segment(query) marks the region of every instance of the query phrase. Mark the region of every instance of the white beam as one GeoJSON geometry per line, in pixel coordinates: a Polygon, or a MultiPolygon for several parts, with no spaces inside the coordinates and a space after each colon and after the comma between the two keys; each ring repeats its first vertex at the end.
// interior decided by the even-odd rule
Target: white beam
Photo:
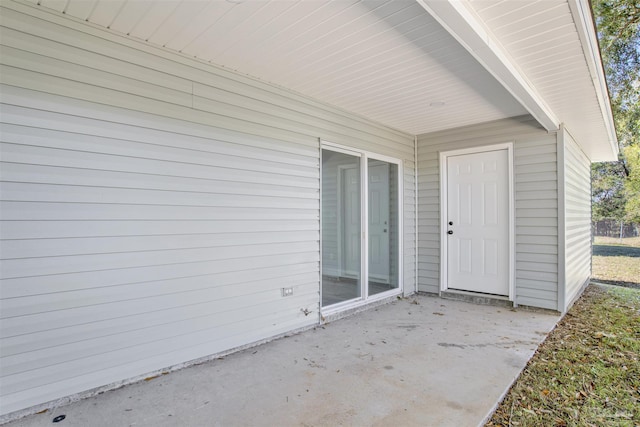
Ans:
{"type": "Polygon", "coordinates": [[[415,0],[441,24],[480,64],[502,84],[505,88],[548,131],[559,130],[560,122],[524,75],[509,57],[499,43],[494,40],[494,36],[486,30],[481,20],[460,0],[415,0]]]}
{"type": "Polygon", "coordinates": [[[587,0],[568,0],[569,5],[575,22],[589,69],[605,126],[608,134],[611,153],[602,156],[612,160],[617,159],[619,149],[615,127],[605,75],[602,64],[595,26],[593,22],[590,6],[587,0]]]}

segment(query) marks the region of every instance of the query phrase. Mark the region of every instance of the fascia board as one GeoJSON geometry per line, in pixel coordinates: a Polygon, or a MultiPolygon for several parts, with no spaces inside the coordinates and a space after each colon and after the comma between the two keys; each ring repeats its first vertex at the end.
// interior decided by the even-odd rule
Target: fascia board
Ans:
{"type": "Polygon", "coordinates": [[[611,156],[610,160],[617,160],[619,149],[607,85],[604,70],[602,63],[595,25],[593,20],[590,6],[587,0],[567,0],[574,19],[585,57],[591,76],[603,119],[609,139],[609,143],[611,150],[611,156]]]}

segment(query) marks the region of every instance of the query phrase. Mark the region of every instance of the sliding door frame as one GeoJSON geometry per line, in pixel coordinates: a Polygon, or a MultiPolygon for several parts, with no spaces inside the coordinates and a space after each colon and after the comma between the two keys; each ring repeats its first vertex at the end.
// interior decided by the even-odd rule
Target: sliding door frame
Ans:
{"type": "Polygon", "coordinates": [[[320,172],[320,298],[320,306],[322,315],[327,315],[354,308],[376,301],[402,294],[403,290],[403,185],[403,165],[400,159],[395,158],[322,140],[320,140],[319,154],[320,158],[319,166],[320,172]],[[322,307],[322,274],[323,270],[322,235],[323,228],[322,219],[322,150],[328,150],[354,156],[360,158],[360,197],[361,233],[360,240],[361,248],[360,255],[361,259],[360,276],[361,296],[357,298],[322,307]],[[398,219],[397,228],[398,244],[397,253],[398,287],[393,289],[369,296],[369,223],[368,219],[369,211],[368,164],[369,159],[378,160],[393,164],[397,167],[397,212],[398,219]]]}

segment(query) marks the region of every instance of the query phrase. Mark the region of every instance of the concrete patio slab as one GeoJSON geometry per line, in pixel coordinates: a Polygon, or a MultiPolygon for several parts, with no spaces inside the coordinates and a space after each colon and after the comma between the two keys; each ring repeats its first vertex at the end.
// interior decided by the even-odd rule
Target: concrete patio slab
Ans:
{"type": "Polygon", "coordinates": [[[417,296],[378,307],[290,337],[284,338],[215,360],[135,384],[12,422],[8,426],[248,426],[476,426],[484,421],[531,357],[539,344],[559,320],[559,315],[500,307],[478,305],[426,296],[417,296]],[[53,418],[64,413],[66,419],[52,425],[53,418]]]}

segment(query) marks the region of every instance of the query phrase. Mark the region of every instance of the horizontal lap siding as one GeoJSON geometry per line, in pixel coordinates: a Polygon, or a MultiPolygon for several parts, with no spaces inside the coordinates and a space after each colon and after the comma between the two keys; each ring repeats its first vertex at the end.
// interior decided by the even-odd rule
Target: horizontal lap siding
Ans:
{"type": "Polygon", "coordinates": [[[523,137],[515,135],[515,159],[514,163],[516,216],[516,304],[532,306],[557,310],[558,270],[558,185],[557,162],[557,139],[555,134],[549,135],[545,133],[537,136],[523,137]]]}
{"type": "MultiPolygon", "coordinates": [[[[4,87],[13,105],[3,105],[2,144],[2,342],[2,411],[10,411],[219,352],[315,322],[314,316],[304,317],[301,307],[317,312],[318,276],[318,250],[317,149],[310,146],[308,155],[281,152],[278,165],[284,172],[289,166],[302,176],[279,175],[273,164],[263,159],[261,151],[248,146],[242,159],[216,152],[221,136],[211,127],[209,138],[199,137],[196,145],[188,135],[165,131],[164,139],[172,140],[176,147],[152,146],[135,139],[143,128],[74,115],[74,121],[83,128],[80,135],[73,126],[43,135],[48,121],[31,121],[29,104],[43,95],[13,87],[4,87]],[[103,137],[109,127],[126,134],[127,140],[103,137]],[[282,299],[279,288],[293,285],[296,291],[291,299],[282,299]],[[270,175],[271,185],[260,181],[260,174],[270,175]],[[181,167],[192,164],[191,171],[183,173],[181,167]],[[100,138],[103,144],[93,144],[93,138],[100,138]],[[78,146],[86,135],[86,147],[78,146]],[[199,146],[208,140],[210,149],[199,146]]],[[[56,98],[57,111],[46,111],[50,119],[63,124],[66,105],[79,105],[75,99],[56,98]]],[[[132,121],[138,113],[122,112],[132,121]]]]}
{"type": "Polygon", "coordinates": [[[418,287],[420,291],[435,293],[440,291],[440,185],[439,152],[514,141],[516,248],[516,303],[544,308],[557,309],[557,277],[558,273],[557,246],[557,196],[556,137],[541,129],[532,118],[524,116],[446,131],[418,136],[418,170],[419,188],[418,213],[419,239],[418,247],[419,259],[418,287]]]}
{"type": "Polygon", "coordinates": [[[570,305],[591,275],[591,188],[590,161],[580,149],[569,133],[564,131],[565,182],[564,186],[565,204],[564,208],[565,218],[565,303],[564,310],[570,305]]]}
{"type": "Polygon", "coordinates": [[[404,134],[272,86],[50,14],[7,1],[2,10],[1,201],[2,218],[1,351],[1,415],[92,388],[112,384],[314,324],[318,321],[319,287],[319,138],[403,159],[405,163],[405,280],[413,280],[413,138],[404,134]],[[281,298],[280,287],[294,286],[294,296],[281,298]]]}
{"type": "Polygon", "coordinates": [[[404,179],[402,184],[403,186],[403,242],[402,254],[403,260],[403,291],[405,296],[415,293],[417,288],[415,272],[416,264],[416,235],[415,222],[416,218],[415,199],[415,163],[412,155],[410,160],[404,158],[403,165],[403,171],[404,179]]]}

